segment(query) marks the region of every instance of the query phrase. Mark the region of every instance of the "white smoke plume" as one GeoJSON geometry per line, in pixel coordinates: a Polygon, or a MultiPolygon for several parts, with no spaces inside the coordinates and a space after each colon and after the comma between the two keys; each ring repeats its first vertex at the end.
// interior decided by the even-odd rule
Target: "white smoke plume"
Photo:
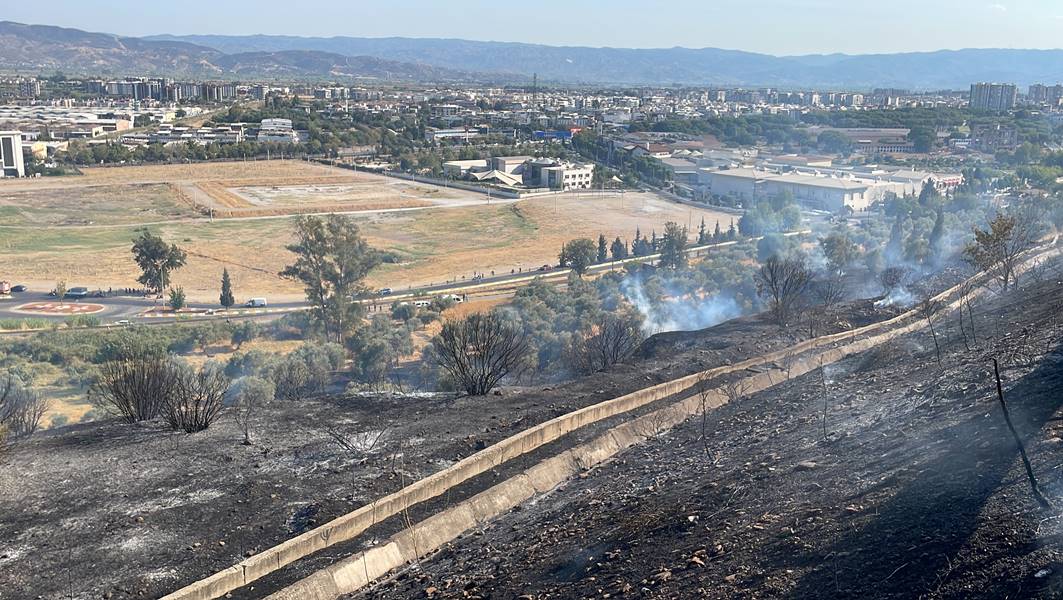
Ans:
{"type": "Polygon", "coordinates": [[[647,335],[672,331],[690,331],[703,329],[742,315],[742,308],[733,297],[720,295],[702,296],[681,292],[665,287],[663,296],[654,299],[646,292],[641,276],[628,276],[621,283],[620,288],[625,297],[643,316],[643,332],[647,335]]]}

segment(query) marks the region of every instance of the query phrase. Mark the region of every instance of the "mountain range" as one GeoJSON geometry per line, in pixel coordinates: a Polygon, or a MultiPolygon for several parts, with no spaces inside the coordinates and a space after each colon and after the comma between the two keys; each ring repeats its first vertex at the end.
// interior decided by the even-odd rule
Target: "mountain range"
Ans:
{"type": "Polygon", "coordinates": [[[344,79],[367,78],[396,81],[472,81],[476,79],[474,74],[420,63],[415,64],[371,56],[352,56],[312,49],[253,50],[227,53],[204,45],[182,41],[156,40],[90,32],[74,29],[0,21],[0,71],[23,73],[54,73],[111,76],[132,76],[139,75],[216,78],[277,79],[344,79]]]}
{"type": "Polygon", "coordinates": [[[402,81],[527,81],[535,75],[543,82],[602,85],[615,84],[654,85],[716,85],[866,89],[874,87],[898,87],[914,89],[964,89],[976,81],[1005,81],[1021,84],[1063,82],[1063,50],[971,49],[886,54],[778,56],[717,48],[682,48],[640,49],[550,46],[536,44],[428,38],[303,37],[266,35],[160,35],[135,38],[47,26],[0,22],[0,70],[134,75],[139,74],[258,78],[310,78],[337,79],[365,77],[402,81]]]}

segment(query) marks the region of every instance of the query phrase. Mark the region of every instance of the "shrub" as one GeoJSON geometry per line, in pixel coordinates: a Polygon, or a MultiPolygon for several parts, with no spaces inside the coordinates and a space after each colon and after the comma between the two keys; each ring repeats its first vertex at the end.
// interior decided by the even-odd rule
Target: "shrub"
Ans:
{"type": "Polygon", "coordinates": [[[332,373],[343,366],[345,355],[344,349],[336,344],[305,344],[281,361],[274,371],[273,381],[278,397],[288,400],[293,400],[303,396],[318,393],[324,389],[331,380],[332,373]]]}
{"type": "Polygon", "coordinates": [[[275,388],[272,382],[255,376],[248,376],[240,379],[235,382],[230,391],[236,421],[243,433],[243,443],[249,446],[252,442],[252,434],[262,408],[272,402],[275,396],[275,388]]]}
{"type": "Polygon", "coordinates": [[[91,315],[75,315],[65,319],[65,324],[67,328],[83,328],[98,327],[100,324],[100,320],[98,317],[91,315]]]}

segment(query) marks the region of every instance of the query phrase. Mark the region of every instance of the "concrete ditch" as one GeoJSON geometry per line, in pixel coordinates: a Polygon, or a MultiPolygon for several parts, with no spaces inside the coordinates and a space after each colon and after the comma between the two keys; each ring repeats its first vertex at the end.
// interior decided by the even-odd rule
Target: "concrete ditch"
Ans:
{"type": "MultiPolygon", "coordinates": [[[[886,321],[849,331],[807,340],[790,347],[730,365],[699,372],[577,410],[522,431],[451,466],[391,494],[164,597],[168,600],[217,598],[329,546],[352,539],[374,525],[417,504],[436,497],[474,477],[578,429],[693,389],[708,379],[784,361],[786,368],[776,367],[745,379],[747,391],[763,390],[796,375],[802,374],[925,326],[914,309],[886,321]],[[797,358],[800,354],[847,340],[851,343],[805,358],[797,358]]],[[[348,558],[315,573],[270,597],[277,598],[332,598],[357,589],[394,568],[422,556],[476,524],[492,518],[539,493],[546,492],[568,478],[665,429],[671,428],[701,409],[702,392],[618,426],[591,441],[547,459],[516,476],[396,534],[389,543],[348,558]]],[[[952,298],[966,283],[983,284],[985,276],[977,276],[934,297],[953,309],[963,298],[952,298]]],[[[719,389],[704,391],[707,406],[714,409],[727,401],[719,389]]],[[[985,293],[980,287],[973,294],[985,293]]]]}

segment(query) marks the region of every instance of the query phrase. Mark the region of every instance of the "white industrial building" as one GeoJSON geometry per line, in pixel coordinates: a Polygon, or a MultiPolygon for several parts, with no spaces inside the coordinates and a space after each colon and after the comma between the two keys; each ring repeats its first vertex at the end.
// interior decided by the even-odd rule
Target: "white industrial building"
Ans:
{"type": "Polygon", "coordinates": [[[944,188],[958,185],[962,178],[956,174],[935,174],[927,172],[868,167],[860,169],[840,169],[790,168],[784,169],[740,168],[721,170],[699,169],[699,183],[707,186],[713,195],[745,201],[767,198],[787,193],[807,208],[837,212],[844,206],[860,211],[891,194],[899,196],[918,195],[929,180],[944,188]]]}
{"type": "Polygon", "coordinates": [[[299,140],[297,132],[293,129],[293,124],[290,119],[276,118],[269,118],[261,121],[257,137],[258,142],[297,143],[299,140]]]}
{"type": "Polygon", "coordinates": [[[552,158],[536,158],[528,156],[505,156],[488,159],[447,161],[443,165],[444,174],[449,177],[470,179],[478,181],[491,181],[511,187],[546,188],[559,190],[588,189],[592,186],[595,165],[571,163],[552,158]]]}
{"type": "Polygon", "coordinates": [[[25,172],[21,133],[17,131],[0,131],[0,177],[25,177],[25,172]]]}

